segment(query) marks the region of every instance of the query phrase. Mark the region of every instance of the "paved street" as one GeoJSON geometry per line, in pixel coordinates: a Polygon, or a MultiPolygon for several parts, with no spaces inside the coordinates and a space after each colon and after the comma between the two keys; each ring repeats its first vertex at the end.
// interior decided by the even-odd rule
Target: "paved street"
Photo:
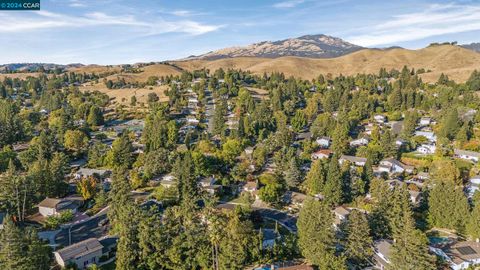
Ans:
{"type": "Polygon", "coordinates": [[[297,228],[296,224],[297,222],[297,218],[284,212],[275,209],[265,208],[254,208],[256,207],[252,208],[263,217],[269,219],[274,220],[278,222],[292,232],[297,232],[297,228]]]}
{"type": "Polygon", "coordinates": [[[213,130],[213,125],[214,107],[215,107],[214,102],[213,95],[212,97],[212,92],[207,89],[208,90],[205,90],[206,105],[205,106],[205,112],[207,123],[208,128],[208,132],[211,133],[213,130]]]}
{"type": "MultiPolygon", "coordinates": [[[[291,215],[282,211],[270,208],[256,207],[252,207],[253,210],[259,214],[262,218],[277,221],[281,225],[287,228],[290,232],[297,233],[297,228],[296,224],[297,222],[297,217],[291,215]]],[[[234,209],[238,203],[226,202],[222,202],[216,207],[220,208],[229,209],[234,209]]]]}
{"type": "Polygon", "coordinates": [[[73,244],[85,240],[89,238],[98,238],[103,236],[107,234],[108,230],[105,226],[99,226],[99,222],[107,218],[107,212],[105,208],[96,215],[87,221],[79,223],[72,225],[71,229],[67,228],[62,228],[55,238],[56,245],[69,246],[69,230],[71,234],[71,244],[73,244]]]}

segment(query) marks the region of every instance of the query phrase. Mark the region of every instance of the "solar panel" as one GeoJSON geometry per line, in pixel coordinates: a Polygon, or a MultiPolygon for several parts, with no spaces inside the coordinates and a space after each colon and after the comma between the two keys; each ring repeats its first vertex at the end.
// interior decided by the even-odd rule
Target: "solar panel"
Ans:
{"type": "Polygon", "coordinates": [[[465,255],[469,255],[476,254],[476,252],[472,247],[468,246],[463,246],[465,247],[458,247],[457,249],[460,254],[465,255]]]}

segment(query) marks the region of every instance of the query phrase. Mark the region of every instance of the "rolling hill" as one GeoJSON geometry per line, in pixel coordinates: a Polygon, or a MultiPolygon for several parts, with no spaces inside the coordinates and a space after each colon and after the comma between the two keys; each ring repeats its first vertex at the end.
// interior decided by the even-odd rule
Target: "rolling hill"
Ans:
{"type": "Polygon", "coordinates": [[[423,68],[431,71],[421,75],[424,80],[430,82],[435,82],[442,72],[447,74],[450,78],[460,82],[467,80],[473,70],[480,69],[480,54],[459,46],[447,45],[433,46],[417,50],[411,50],[399,48],[394,48],[386,50],[372,49],[365,49],[336,58],[324,59],[318,59],[298,57],[263,58],[255,57],[226,58],[214,60],[203,60],[199,59],[183,61],[175,61],[171,63],[185,70],[205,68],[212,70],[220,68],[226,69],[230,68],[248,70],[256,74],[275,72],[282,72],[289,76],[294,76],[306,79],[312,79],[321,74],[330,73],[334,75],[342,74],[349,75],[354,75],[358,73],[377,73],[381,67],[401,69],[405,65],[416,69],[423,68]]]}
{"type": "Polygon", "coordinates": [[[480,43],[469,43],[471,44],[467,44],[461,45],[461,47],[472,50],[478,52],[480,52],[480,43]]]}

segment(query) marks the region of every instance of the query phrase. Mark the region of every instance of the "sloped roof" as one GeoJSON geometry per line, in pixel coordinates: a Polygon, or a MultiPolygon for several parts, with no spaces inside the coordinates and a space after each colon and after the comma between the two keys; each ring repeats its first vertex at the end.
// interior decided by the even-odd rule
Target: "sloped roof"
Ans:
{"type": "Polygon", "coordinates": [[[80,242],[66,247],[55,252],[62,258],[62,260],[65,262],[80,256],[83,256],[99,250],[102,250],[103,247],[99,240],[95,238],[91,238],[80,242]]]}
{"type": "Polygon", "coordinates": [[[62,199],[54,198],[49,198],[47,197],[38,204],[39,207],[54,208],[56,208],[57,205],[62,202],[62,199]]]}

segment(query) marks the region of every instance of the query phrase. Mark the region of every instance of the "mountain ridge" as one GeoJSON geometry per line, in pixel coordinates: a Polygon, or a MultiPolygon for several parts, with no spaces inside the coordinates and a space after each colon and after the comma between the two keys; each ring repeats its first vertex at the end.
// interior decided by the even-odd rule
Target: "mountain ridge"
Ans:
{"type": "Polygon", "coordinates": [[[295,38],[291,38],[274,41],[263,41],[244,46],[237,46],[229,47],[209,52],[201,55],[188,57],[181,60],[191,60],[195,59],[214,60],[224,58],[247,57],[254,57],[273,58],[289,56],[316,58],[332,58],[341,56],[366,48],[347,42],[340,38],[322,34],[315,35],[305,35],[295,38]]]}
{"type": "Polygon", "coordinates": [[[171,63],[185,70],[190,70],[205,68],[212,70],[220,68],[227,69],[231,68],[236,69],[248,70],[256,74],[276,72],[282,72],[287,76],[293,76],[305,79],[312,79],[320,74],[349,75],[354,75],[358,73],[377,73],[381,68],[401,70],[402,66],[418,69],[423,68],[426,72],[420,76],[428,82],[435,82],[442,72],[457,81],[466,81],[474,69],[480,70],[480,54],[460,46],[448,45],[440,45],[416,50],[412,50],[400,48],[380,49],[363,49],[340,57],[323,59],[288,56],[276,58],[243,57],[231,58],[225,58],[214,60],[196,59],[192,60],[172,61],[171,63]]]}

